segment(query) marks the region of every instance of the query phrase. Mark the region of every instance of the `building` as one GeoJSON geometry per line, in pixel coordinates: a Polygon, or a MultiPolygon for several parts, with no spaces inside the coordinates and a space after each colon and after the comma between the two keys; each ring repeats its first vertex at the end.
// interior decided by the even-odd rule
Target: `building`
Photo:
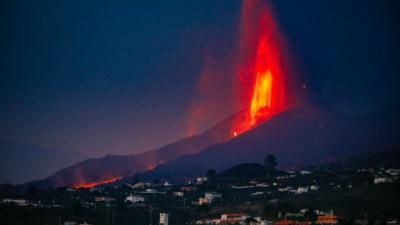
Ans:
{"type": "Polygon", "coordinates": [[[198,184],[202,184],[208,180],[208,178],[206,177],[197,177],[196,180],[197,185],[198,184]]]}
{"type": "Polygon", "coordinates": [[[163,225],[168,225],[169,223],[169,214],[167,213],[160,213],[160,223],[158,224],[163,225]]]}
{"type": "Polygon", "coordinates": [[[230,223],[237,222],[245,221],[249,216],[245,214],[241,213],[232,213],[230,214],[222,214],[221,217],[221,221],[225,221],[230,223]]]}
{"type": "Polygon", "coordinates": [[[391,220],[387,220],[386,223],[388,225],[399,225],[400,223],[400,222],[395,219],[391,220]]]}
{"type": "Polygon", "coordinates": [[[215,219],[205,218],[207,219],[198,220],[194,223],[196,224],[200,224],[211,225],[218,224],[220,223],[220,219],[215,219]]]}
{"type": "Polygon", "coordinates": [[[311,221],[302,221],[286,220],[287,219],[283,220],[277,221],[273,224],[276,225],[311,225],[311,221]]]}
{"type": "Polygon", "coordinates": [[[105,202],[107,203],[114,202],[117,200],[114,198],[102,196],[100,197],[95,197],[95,202],[105,202]]]}
{"type": "Polygon", "coordinates": [[[296,225],[310,225],[313,223],[310,221],[296,221],[296,225]]]}
{"type": "Polygon", "coordinates": [[[310,190],[315,191],[319,190],[320,187],[317,185],[311,185],[310,188],[310,190]]]}
{"type": "Polygon", "coordinates": [[[319,224],[329,225],[332,224],[336,224],[338,223],[337,218],[337,216],[331,215],[321,215],[317,217],[317,219],[316,223],[319,224]]]}
{"type": "Polygon", "coordinates": [[[207,198],[200,197],[198,200],[198,204],[201,205],[208,204],[207,200],[205,199],[207,198]]]}
{"type": "Polygon", "coordinates": [[[388,169],[387,168],[386,173],[391,175],[392,176],[400,176],[400,169],[388,169]]]}
{"type": "Polygon", "coordinates": [[[133,189],[143,189],[152,185],[149,183],[137,183],[133,185],[131,185],[132,190],[133,189]]]}
{"type": "Polygon", "coordinates": [[[157,190],[153,188],[148,188],[144,191],[147,193],[151,193],[152,194],[157,193],[157,190]]]}
{"type": "Polygon", "coordinates": [[[293,188],[289,186],[288,187],[284,187],[276,189],[280,192],[287,192],[292,191],[293,188]]]}
{"type": "Polygon", "coordinates": [[[206,199],[207,203],[211,203],[215,200],[214,199],[218,198],[222,198],[222,194],[214,192],[207,192],[206,194],[205,192],[205,196],[204,198],[206,199]]]}
{"type": "Polygon", "coordinates": [[[308,175],[312,173],[311,171],[303,170],[301,170],[300,173],[302,175],[308,175]]]}
{"type": "Polygon", "coordinates": [[[374,184],[385,183],[389,183],[393,181],[388,177],[375,177],[374,180],[374,184]]]}
{"type": "Polygon", "coordinates": [[[180,191],[175,191],[177,192],[173,192],[173,196],[178,197],[183,197],[184,196],[184,192],[180,191]]]}
{"type": "Polygon", "coordinates": [[[23,199],[16,199],[6,198],[1,200],[1,203],[6,204],[15,204],[19,206],[26,206],[31,205],[33,204],[28,201],[29,200],[23,199]]]}
{"type": "Polygon", "coordinates": [[[130,194],[130,195],[126,197],[126,201],[133,203],[138,203],[146,201],[144,200],[146,199],[142,196],[138,195],[134,195],[130,194]]]}
{"type": "Polygon", "coordinates": [[[296,194],[300,194],[307,193],[309,191],[309,187],[298,187],[295,191],[294,193],[296,194]]]}
{"type": "Polygon", "coordinates": [[[174,185],[172,184],[167,181],[165,181],[163,185],[165,187],[169,187],[174,185]]]}
{"type": "Polygon", "coordinates": [[[201,205],[214,203],[212,202],[217,198],[222,198],[222,194],[214,192],[207,192],[204,197],[202,197],[198,198],[198,204],[201,205]]]}

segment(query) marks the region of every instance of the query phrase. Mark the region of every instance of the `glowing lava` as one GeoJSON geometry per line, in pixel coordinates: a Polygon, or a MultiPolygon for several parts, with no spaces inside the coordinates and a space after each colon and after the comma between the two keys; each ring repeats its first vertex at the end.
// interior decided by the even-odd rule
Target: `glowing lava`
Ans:
{"type": "Polygon", "coordinates": [[[264,4],[255,0],[253,1],[244,1],[242,16],[242,20],[241,55],[245,55],[244,63],[241,66],[239,75],[241,83],[240,92],[243,94],[241,106],[245,109],[239,117],[235,121],[232,128],[232,135],[236,136],[244,132],[269,119],[273,116],[287,109],[286,83],[287,69],[284,65],[284,58],[282,42],[282,38],[279,32],[271,10],[264,4]]]}
{"type": "Polygon", "coordinates": [[[272,80],[272,76],[270,71],[266,71],[265,73],[257,74],[256,83],[254,90],[253,96],[250,107],[250,125],[252,126],[256,124],[256,122],[258,114],[261,114],[261,109],[265,108],[266,107],[271,107],[271,100],[272,80]]]}
{"type": "Polygon", "coordinates": [[[119,178],[115,178],[107,179],[102,181],[96,182],[92,182],[83,184],[75,185],[74,187],[78,189],[79,188],[92,188],[99,185],[111,183],[119,180],[121,178],[117,177],[119,178]]]}

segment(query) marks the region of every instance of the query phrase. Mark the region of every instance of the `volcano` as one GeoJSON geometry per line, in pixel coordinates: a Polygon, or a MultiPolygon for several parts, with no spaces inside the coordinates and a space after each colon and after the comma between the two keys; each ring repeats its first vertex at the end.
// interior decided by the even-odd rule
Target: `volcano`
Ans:
{"type": "Polygon", "coordinates": [[[195,154],[212,145],[225,142],[254,128],[267,121],[277,114],[289,108],[288,89],[286,59],[283,48],[282,39],[272,12],[265,4],[259,1],[245,1],[242,10],[240,55],[244,55],[241,60],[238,90],[241,94],[240,104],[240,112],[218,124],[213,128],[199,135],[188,137],[156,150],[128,156],[114,156],[110,155],[99,159],[91,159],[64,169],[47,178],[41,183],[45,186],[55,187],[60,186],[89,187],[118,180],[118,179],[149,170],[184,155],[195,154]]]}
{"type": "Polygon", "coordinates": [[[156,150],[140,154],[125,156],[108,156],[101,158],[87,160],[59,171],[46,179],[29,183],[25,186],[33,185],[42,188],[65,186],[86,187],[97,185],[111,181],[132,182],[134,175],[138,174],[141,180],[151,181],[155,179],[181,182],[199,176],[203,176],[210,168],[220,171],[241,163],[260,163],[270,152],[277,156],[280,168],[287,168],[320,163],[338,159],[356,153],[379,149],[387,145],[400,144],[400,135],[397,131],[397,124],[399,123],[397,106],[393,110],[377,111],[355,117],[347,116],[325,109],[321,106],[309,106],[280,113],[269,120],[250,130],[232,139],[229,132],[232,124],[241,114],[237,114],[226,119],[213,128],[200,135],[186,138],[156,150]]]}
{"type": "MultiPolygon", "coordinates": [[[[319,164],[325,162],[334,161],[353,154],[382,149],[383,147],[400,144],[400,135],[397,131],[397,124],[400,122],[397,115],[397,107],[392,110],[379,111],[379,110],[355,117],[351,116],[344,116],[336,112],[332,112],[320,106],[318,107],[307,107],[295,109],[281,113],[257,127],[229,141],[211,146],[196,154],[188,155],[180,157],[156,168],[156,169],[139,174],[139,178],[150,180],[154,178],[176,182],[182,182],[197,176],[204,176],[207,170],[212,169],[222,171],[238,164],[245,163],[262,163],[264,158],[269,154],[276,155],[280,168],[288,168],[319,164]]],[[[129,178],[126,182],[132,181],[129,178]]]]}

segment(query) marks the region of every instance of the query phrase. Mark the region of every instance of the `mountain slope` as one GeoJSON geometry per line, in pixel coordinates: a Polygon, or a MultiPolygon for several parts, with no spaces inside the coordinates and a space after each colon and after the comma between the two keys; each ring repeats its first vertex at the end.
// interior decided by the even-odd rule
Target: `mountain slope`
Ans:
{"type": "Polygon", "coordinates": [[[26,182],[35,179],[40,179],[46,177],[60,169],[87,158],[88,157],[80,153],[63,151],[54,149],[49,149],[44,147],[12,141],[0,140],[0,183],[13,183],[13,184],[26,182]]]}
{"type": "Polygon", "coordinates": [[[396,113],[373,112],[366,115],[353,118],[342,117],[325,111],[321,111],[310,108],[305,108],[286,112],[280,114],[256,128],[227,142],[211,146],[197,154],[184,156],[160,166],[153,170],[138,175],[144,179],[166,179],[179,182],[199,175],[204,175],[207,170],[211,168],[221,171],[239,163],[261,162],[271,152],[276,155],[281,167],[299,166],[337,159],[350,153],[359,152],[388,144],[400,143],[400,136],[397,130],[398,118],[396,113]]]}
{"type": "Polygon", "coordinates": [[[33,182],[28,184],[44,188],[48,187],[69,186],[78,186],[83,184],[99,182],[113,178],[118,178],[131,176],[137,173],[152,169],[159,165],[167,162],[183,155],[196,153],[209,146],[229,139],[231,126],[234,116],[231,116],[214,127],[202,134],[184,138],[174,143],[164,146],[159,149],[139,154],[125,156],[109,155],[101,158],[91,159],[81,162],[59,171],[43,180],[33,182]]]}
{"type": "MultiPolygon", "coordinates": [[[[283,112],[257,127],[233,139],[229,139],[232,121],[238,116],[232,116],[200,135],[189,137],[158,149],[140,154],[125,156],[115,156],[111,155],[96,159],[90,159],[61,170],[44,180],[30,183],[40,187],[74,186],[107,180],[111,178],[123,178],[139,174],[140,179],[167,179],[173,181],[181,181],[200,175],[204,175],[207,169],[212,168],[221,171],[237,164],[254,162],[261,163],[268,153],[274,153],[277,157],[281,167],[299,166],[337,159],[348,154],[388,144],[395,144],[399,142],[400,136],[396,131],[399,120],[395,111],[386,110],[385,113],[379,111],[356,117],[344,117],[326,110],[317,110],[315,106],[283,112]]],[[[131,180],[127,178],[122,182],[131,180]]]]}

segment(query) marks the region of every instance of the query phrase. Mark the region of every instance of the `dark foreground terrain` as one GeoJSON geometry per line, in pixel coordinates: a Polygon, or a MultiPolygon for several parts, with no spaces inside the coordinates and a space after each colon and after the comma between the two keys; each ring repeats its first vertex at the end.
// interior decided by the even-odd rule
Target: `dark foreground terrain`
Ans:
{"type": "Polygon", "coordinates": [[[174,185],[158,180],[148,183],[140,182],[140,177],[131,183],[115,184],[89,189],[60,188],[45,190],[39,190],[33,187],[23,194],[10,185],[2,185],[0,194],[2,199],[0,206],[0,224],[14,225],[25,224],[59,224],[70,221],[79,224],[85,222],[96,225],[119,224],[117,225],[132,224],[139,225],[158,224],[160,213],[169,213],[169,224],[184,224],[227,223],[258,224],[251,219],[258,217],[267,224],[282,222],[285,218],[289,221],[302,221],[306,224],[315,223],[321,215],[334,215],[340,224],[385,224],[399,222],[400,208],[398,204],[400,200],[400,172],[398,162],[397,148],[387,151],[356,156],[338,162],[284,171],[275,170],[260,164],[240,164],[218,174],[210,170],[205,176],[184,184],[174,185]],[[220,221],[222,214],[243,215],[245,219],[241,221],[220,221]],[[138,202],[126,201],[129,195],[138,197],[138,202]],[[206,200],[207,194],[212,197],[211,201],[206,200]]]}

